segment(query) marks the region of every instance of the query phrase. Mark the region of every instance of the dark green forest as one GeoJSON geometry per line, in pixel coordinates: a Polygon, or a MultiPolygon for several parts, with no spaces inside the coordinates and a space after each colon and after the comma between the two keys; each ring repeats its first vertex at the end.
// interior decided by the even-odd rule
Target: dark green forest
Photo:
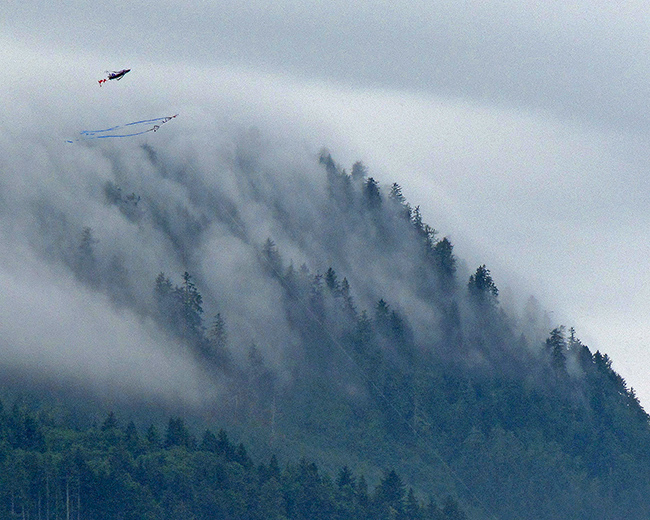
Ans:
{"type": "Polygon", "coordinates": [[[122,426],[112,412],[99,425],[73,429],[60,413],[46,407],[37,411],[15,404],[10,411],[0,410],[0,516],[9,519],[104,519],[108,520],[201,519],[265,520],[272,519],[381,519],[385,518],[446,520],[467,518],[456,501],[448,495],[441,503],[420,500],[395,471],[387,471],[375,488],[370,489],[363,475],[357,477],[346,465],[334,475],[321,471],[316,464],[304,458],[281,467],[274,455],[265,463],[254,463],[243,444],[233,444],[222,429],[216,435],[207,429],[199,440],[190,432],[181,418],[170,418],[165,429],[160,431],[153,425],[141,432],[132,421],[122,426]]]}
{"type": "MultiPolygon", "coordinates": [[[[554,323],[544,331],[533,304],[525,316],[514,316],[501,305],[499,288],[486,264],[467,271],[455,256],[452,241],[424,222],[419,208],[409,205],[398,184],[382,187],[359,161],[347,172],[325,151],[318,157],[325,188],[316,219],[295,217],[300,197],[269,196],[259,185],[260,165],[244,153],[234,163],[258,203],[268,205],[285,233],[314,259],[297,264],[274,236],[256,243],[234,205],[218,192],[196,198],[206,203],[203,221],[180,212],[176,222],[152,198],[109,180],[103,187],[104,202],[129,222],[163,232],[188,267],[183,273],[150,272],[151,298],[140,301],[129,281],[128,267],[102,258],[95,245],[103,230],[84,227],[73,253],[62,258],[80,282],[109,296],[116,305],[132,307],[176,339],[219,385],[223,392],[210,417],[191,411],[163,422],[143,424],[143,404],[115,410],[95,408],[106,416],[97,425],[71,420],[68,414],[43,405],[18,404],[0,414],[2,517],[27,519],[249,519],[265,518],[346,519],[650,519],[650,431],[648,417],[633,391],[613,368],[610,357],[583,344],[573,328],[554,323]],[[194,260],[209,218],[219,222],[252,248],[263,280],[281,296],[271,304],[281,310],[289,332],[281,368],[269,360],[264,343],[236,344],[227,316],[229,302],[211,287],[194,260]],[[196,437],[186,422],[206,432],[196,437]],[[241,440],[233,444],[223,430],[241,440]],[[126,425],[117,417],[134,417],[126,425]]],[[[173,177],[152,149],[145,150],[153,166],[173,177]]],[[[189,170],[178,170],[175,179],[184,186],[196,181],[189,170]]],[[[79,395],[64,402],[68,410],[79,403],[79,395]]]]}

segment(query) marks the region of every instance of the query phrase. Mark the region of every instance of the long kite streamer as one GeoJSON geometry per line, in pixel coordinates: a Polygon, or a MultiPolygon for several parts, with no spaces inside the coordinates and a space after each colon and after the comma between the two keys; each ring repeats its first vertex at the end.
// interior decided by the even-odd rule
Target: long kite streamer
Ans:
{"type": "Polygon", "coordinates": [[[84,130],[79,133],[84,137],[74,140],[68,140],[69,143],[94,139],[117,138],[131,137],[144,134],[150,132],[155,132],[164,124],[177,117],[178,113],[176,115],[133,122],[124,125],[120,125],[105,129],[99,130],[84,130]]]}

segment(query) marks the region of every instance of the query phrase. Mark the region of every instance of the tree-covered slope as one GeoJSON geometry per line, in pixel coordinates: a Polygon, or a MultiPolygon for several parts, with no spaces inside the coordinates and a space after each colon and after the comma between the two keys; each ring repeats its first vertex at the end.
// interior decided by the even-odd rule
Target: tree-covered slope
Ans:
{"type": "MultiPolygon", "coordinates": [[[[302,455],[333,475],[345,466],[382,490],[391,469],[417,496],[454,497],[471,518],[521,519],[646,518],[650,515],[650,444],[648,418],[633,392],[613,369],[609,357],[582,344],[573,329],[547,324],[533,299],[520,309],[501,306],[499,287],[485,264],[469,270],[455,256],[452,242],[423,221],[420,209],[409,205],[398,184],[382,187],[359,161],[347,172],[324,151],[309,164],[295,164],[267,147],[256,132],[248,132],[210,163],[146,147],[131,151],[130,162],[116,150],[101,157],[110,164],[109,173],[91,177],[88,201],[102,207],[89,214],[70,206],[62,207],[56,222],[41,217],[46,206],[50,215],[54,201],[34,201],[32,246],[86,290],[107,299],[111,306],[154,326],[162,351],[190,360],[200,373],[201,397],[185,407],[193,422],[212,428],[217,423],[244,439],[264,461],[274,454],[299,468],[302,455]]],[[[146,409],[147,398],[132,391],[128,414],[146,409]]],[[[230,499],[211,488],[209,502],[216,512],[230,499]]],[[[133,461],[173,457],[173,452],[132,455],[133,461]]],[[[392,510],[400,515],[410,501],[406,494],[392,510]]],[[[282,515],[293,515],[285,490],[282,515]]],[[[166,508],[163,494],[146,500],[166,508]]],[[[329,493],[337,493],[332,480],[324,478],[329,493]]],[[[323,518],[339,518],[330,508],[323,518]]],[[[358,498],[358,486],[345,491],[358,498]]],[[[203,505],[185,504],[196,513],[203,505]]],[[[381,519],[394,514],[373,512],[381,519]]]]}
{"type": "Polygon", "coordinates": [[[387,471],[375,488],[370,490],[364,477],[355,475],[346,465],[333,476],[320,470],[316,464],[304,458],[281,467],[274,455],[266,463],[255,464],[244,445],[232,443],[225,432],[205,430],[199,442],[180,418],[171,418],[162,432],[152,425],[142,433],[132,421],[122,426],[111,412],[99,426],[73,427],[70,421],[46,407],[36,412],[17,404],[8,412],[0,408],[0,515],[8,520],[29,518],[114,520],[179,519],[205,520],[218,518],[238,520],[341,519],[420,518],[424,520],[454,520],[466,518],[458,503],[448,495],[440,504],[419,499],[394,471],[387,471]]]}

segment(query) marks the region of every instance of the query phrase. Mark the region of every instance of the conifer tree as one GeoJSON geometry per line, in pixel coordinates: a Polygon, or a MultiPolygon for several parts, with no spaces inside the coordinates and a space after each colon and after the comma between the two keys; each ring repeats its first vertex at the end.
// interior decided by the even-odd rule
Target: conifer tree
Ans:
{"type": "Polygon", "coordinates": [[[401,479],[394,470],[390,470],[384,476],[375,490],[374,499],[375,506],[381,518],[401,518],[403,513],[405,492],[404,485],[401,479]]]}
{"type": "Polygon", "coordinates": [[[475,274],[471,275],[469,279],[468,286],[469,293],[473,301],[479,305],[494,306],[497,304],[497,299],[499,291],[494,282],[489,271],[484,264],[477,268],[475,274]]]}
{"type": "Polygon", "coordinates": [[[332,267],[329,267],[325,275],[325,282],[326,286],[332,294],[336,296],[340,294],[340,285],[338,281],[336,273],[332,267]]]}
{"type": "Polygon", "coordinates": [[[340,291],[344,304],[344,306],[350,317],[356,318],[356,309],[353,298],[351,293],[350,285],[346,277],[341,281],[341,287],[340,291]]]}
{"type": "Polygon", "coordinates": [[[74,271],[81,281],[94,285],[99,284],[97,260],[95,253],[95,246],[99,241],[93,237],[93,231],[91,227],[85,226],[82,231],[74,262],[74,271]]]}
{"type": "Polygon", "coordinates": [[[379,184],[374,178],[370,177],[365,183],[363,192],[366,205],[369,209],[374,210],[378,210],[382,204],[382,200],[380,192],[379,184]]]}
{"type": "Polygon", "coordinates": [[[282,264],[282,259],[278,249],[275,243],[271,238],[267,238],[267,239],[262,247],[262,257],[264,264],[264,266],[269,275],[276,277],[280,277],[284,270],[282,264]]]}
{"type": "Polygon", "coordinates": [[[397,183],[392,183],[389,195],[389,200],[390,200],[401,206],[405,204],[405,198],[402,192],[401,186],[397,183]]]}
{"type": "Polygon", "coordinates": [[[148,428],[145,434],[145,439],[149,449],[158,449],[161,445],[161,437],[159,432],[155,425],[151,424],[148,428]]]}
{"type": "Polygon", "coordinates": [[[452,286],[456,271],[456,259],[453,253],[453,246],[447,237],[444,237],[443,239],[437,242],[433,248],[435,263],[439,277],[444,289],[448,290],[452,286]]]}
{"type": "Polygon", "coordinates": [[[199,448],[202,451],[206,451],[216,453],[218,448],[218,442],[217,438],[214,433],[210,429],[206,429],[203,435],[199,448]]]}
{"type": "Polygon", "coordinates": [[[202,318],[203,310],[202,306],[203,300],[190,275],[187,271],[183,273],[183,281],[181,287],[176,289],[176,293],[180,301],[181,307],[181,317],[182,321],[181,328],[182,337],[189,339],[198,339],[202,336],[203,332],[202,318]]]}
{"type": "Polygon", "coordinates": [[[407,203],[405,198],[402,192],[401,186],[397,183],[393,183],[388,197],[396,211],[397,215],[402,219],[408,222],[411,220],[411,206],[407,203]]]}
{"type": "Polygon", "coordinates": [[[564,332],[564,327],[560,326],[553,329],[550,334],[548,339],[546,341],[546,347],[551,359],[551,363],[554,369],[558,371],[564,371],[566,368],[566,362],[567,344],[564,332]]]}
{"type": "Polygon", "coordinates": [[[409,488],[404,508],[404,518],[408,520],[421,520],[423,517],[421,507],[415,495],[413,488],[409,488]]]}
{"type": "Polygon", "coordinates": [[[169,420],[165,436],[165,447],[169,448],[175,446],[184,447],[188,449],[192,449],[195,443],[193,438],[187,428],[183,419],[179,417],[171,417],[169,420]]]}
{"type": "Polygon", "coordinates": [[[221,315],[221,313],[216,313],[213,323],[208,332],[209,352],[207,353],[209,358],[218,366],[222,368],[226,368],[231,364],[230,355],[228,349],[228,336],[225,321],[221,315]]]}
{"type": "Polygon", "coordinates": [[[351,173],[352,180],[358,184],[361,184],[365,179],[367,175],[368,171],[366,167],[362,161],[358,161],[353,164],[352,168],[351,173]]]}

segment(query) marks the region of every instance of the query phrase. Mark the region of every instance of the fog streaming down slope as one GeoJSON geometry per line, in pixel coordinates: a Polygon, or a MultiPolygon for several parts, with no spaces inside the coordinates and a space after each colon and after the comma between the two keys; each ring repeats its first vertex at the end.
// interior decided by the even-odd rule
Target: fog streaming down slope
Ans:
{"type": "MultiPolygon", "coordinates": [[[[203,134],[188,135],[171,124],[148,138],[101,140],[71,145],[42,138],[24,142],[4,159],[2,184],[0,272],[5,290],[2,300],[4,368],[32,371],[42,376],[74,380],[95,387],[115,387],[194,402],[217,390],[218,378],[209,378],[194,362],[187,348],[155,322],[154,283],[159,272],[179,286],[184,272],[188,272],[202,297],[206,327],[218,312],[227,325],[230,349],[236,361],[244,358],[250,345],[255,344],[268,362],[285,374],[292,347],[300,341],[286,317],[281,287],[259,259],[265,242],[270,238],[283,258],[280,269],[307,267],[313,274],[324,274],[330,267],[349,281],[357,307],[370,313],[381,298],[408,319],[416,339],[427,345],[440,339],[439,314],[426,295],[415,288],[412,278],[418,267],[415,243],[405,227],[401,235],[359,214],[333,211],[332,175],[347,178],[343,169],[319,165],[319,150],[277,138],[255,128],[216,125],[207,120],[203,134]]],[[[357,178],[349,188],[360,196],[367,178],[357,178]]],[[[389,186],[378,185],[382,201],[387,206],[389,186]]]]}
{"type": "MultiPolygon", "coordinates": [[[[414,239],[408,226],[384,228],[358,208],[347,215],[332,193],[332,176],[319,161],[324,135],[315,123],[271,102],[283,91],[267,85],[258,100],[254,94],[265,77],[245,78],[233,73],[218,76],[221,87],[207,93],[198,86],[208,73],[184,70],[196,80],[191,86],[180,81],[158,92],[165,80],[161,73],[145,67],[126,81],[99,89],[89,73],[75,78],[59,75],[52,64],[41,63],[48,78],[33,75],[30,64],[16,60],[17,68],[2,79],[8,105],[0,138],[0,276],[5,291],[1,299],[3,368],[81,383],[102,392],[107,388],[199,404],[219,392],[220,381],[199,366],[184,344],[155,320],[154,282],[161,271],[177,287],[187,271],[203,298],[204,322],[209,327],[217,313],[225,320],[230,348],[236,361],[246,357],[250,345],[255,344],[270,364],[288,377],[294,348],[301,340],[282,306],[283,288],[259,259],[266,240],[271,238],[282,258],[282,270],[305,265],[313,276],[334,268],[340,280],[347,278],[358,311],[372,313],[380,298],[407,319],[417,342],[427,346],[439,342],[441,314],[414,277],[419,267],[414,239]],[[181,114],[157,132],[131,138],[92,140],[68,144],[81,131],[176,113],[181,114]],[[34,93],[28,100],[21,91],[29,85],[34,93]],[[151,87],[142,78],[146,75],[156,80],[151,87]]],[[[391,181],[382,180],[378,188],[387,207],[391,181]]],[[[354,181],[351,189],[360,199],[367,178],[354,181]]],[[[351,173],[352,164],[340,166],[335,176],[351,173]]],[[[537,330],[526,332],[533,344],[542,338],[537,330]]],[[[470,272],[458,271],[459,285],[465,284],[470,272]]],[[[545,322],[540,332],[549,332],[545,322]]]]}
{"type": "Polygon", "coordinates": [[[279,190],[308,193],[310,187],[281,186],[290,179],[273,171],[264,172],[267,178],[242,177],[234,164],[237,145],[224,144],[195,157],[191,148],[160,154],[135,141],[63,148],[64,143],[23,143],[25,156],[4,157],[2,185],[1,274],[4,290],[1,302],[3,366],[82,381],[92,386],[113,385],[170,396],[178,393],[191,402],[205,392],[205,382],[180,345],[157,329],[150,319],[155,277],[162,270],[178,283],[184,270],[191,272],[203,295],[206,311],[225,313],[233,345],[263,340],[270,359],[289,335],[273,302],[278,300],[277,289],[260,275],[255,246],[274,229],[267,197],[279,197],[279,190]],[[201,160],[212,165],[208,168],[198,165],[201,160]]]}

